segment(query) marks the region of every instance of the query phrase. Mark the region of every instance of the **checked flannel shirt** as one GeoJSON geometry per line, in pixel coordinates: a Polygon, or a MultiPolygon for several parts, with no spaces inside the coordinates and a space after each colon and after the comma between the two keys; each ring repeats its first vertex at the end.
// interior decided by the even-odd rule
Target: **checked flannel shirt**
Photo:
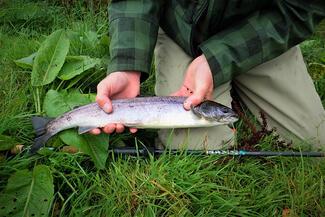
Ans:
{"type": "Polygon", "coordinates": [[[150,71],[151,63],[159,26],[187,53],[194,58],[203,53],[207,59],[212,72],[215,87],[228,81],[238,74],[246,71],[283,53],[290,48],[299,43],[311,35],[315,27],[325,16],[325,0],[123,0],[112,0],[108,8],[109,18],[109,29],[111,38],[110,51],[110,61],[107,72],[122,71],[140,71],[146,73],[150,71]]]}

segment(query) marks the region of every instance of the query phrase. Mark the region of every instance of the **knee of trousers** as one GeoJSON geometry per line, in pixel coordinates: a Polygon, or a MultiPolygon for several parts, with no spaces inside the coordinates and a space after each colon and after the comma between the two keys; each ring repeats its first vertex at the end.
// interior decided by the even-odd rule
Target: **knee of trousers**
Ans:
{"type": "Polygon", "coordinates": [[[309,75],[306,67],[299,47],[294,47],[282,55],[255,68],[235,78],[234,87],[237,91],[241,99],[248,108],[255,116],[259,117],[260,111],[264,111],[269,121],[269,127],[275,127],[280,135],[285,138],[297,141],[296,137],[312,144],[315,148],[325,146],[325,113],[320,99],[315,89],[313,82],[309,75]]]}

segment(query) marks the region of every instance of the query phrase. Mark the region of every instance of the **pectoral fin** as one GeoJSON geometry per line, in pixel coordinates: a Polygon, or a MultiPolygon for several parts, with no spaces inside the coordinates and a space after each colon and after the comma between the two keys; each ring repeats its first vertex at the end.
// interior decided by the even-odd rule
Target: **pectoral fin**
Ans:
{"type": "Polygon", "coordinates": [[[87,133],[88,132],[96,128],[97,127],[89,126],[80,126],[78,129],[78,133],[81,134],[87,133]]]}

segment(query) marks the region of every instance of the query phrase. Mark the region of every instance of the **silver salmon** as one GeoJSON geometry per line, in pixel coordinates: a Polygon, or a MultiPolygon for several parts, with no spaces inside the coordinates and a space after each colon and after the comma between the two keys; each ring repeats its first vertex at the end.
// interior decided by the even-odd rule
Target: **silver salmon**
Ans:
{"type": "Polygon", "coordinates": [[[34,144],[31,149],[31,153],[35,152],[44,145],[51,137],[64,130],[77,127],[80,134],[85,133],[95,128],[102,127],[110,123],[120,123],[128,127],[140,128],[144,129],[153,128],[157,129],[168,128],[183,128],[208,127],[226,124],[231,124],[238,120],[237,114],[231,109],[214,101],[205,101],[196,107],[192,107],[190,111],[186,111],[183,107],[185,97],[177,97],[168,96],[164,97],[141,97],[130,99],[112,100],[113,112],[109,114],[104,112],[97,103],[93,103],[76,108],[54,119],[48,119],[40,117],[33,117],[32,121],[37,136],[34,144]]]}

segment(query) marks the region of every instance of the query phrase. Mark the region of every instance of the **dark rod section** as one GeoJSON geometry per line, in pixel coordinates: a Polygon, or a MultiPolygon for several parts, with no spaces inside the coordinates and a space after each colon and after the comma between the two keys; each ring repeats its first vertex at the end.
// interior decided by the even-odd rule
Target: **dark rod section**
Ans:
{"type": "Polygon", "coordinates": [[[213,155],[236,156],[273,156],[294,157],[325,157],[325,152],[304,152],[282,151],[277,152],[271,151],[256,151],[234,150],[186,150],[182,151],[178,150],[170,150],[154,149],[153,147],[137,149],[133,147],[125,147],[121,148],[116,148],[111,151],[116,154],[139,156],[147,156],[150,154],[155,155],[159,155],[165,153],[177,154],[184,153],[198,155],[213,155]]]}

